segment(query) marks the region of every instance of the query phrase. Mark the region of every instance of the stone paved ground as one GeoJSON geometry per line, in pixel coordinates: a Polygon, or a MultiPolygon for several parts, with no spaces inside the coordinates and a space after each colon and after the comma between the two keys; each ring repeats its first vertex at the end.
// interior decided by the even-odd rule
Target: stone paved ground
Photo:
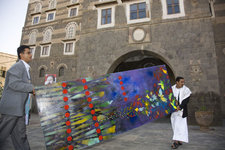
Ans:
{"type": "MultiPolygon", "coordinates": [[[[123,134],[118,135],[111,139],[100,144],[87,148],[87,150],[167,150],[171,149],[170,147],[171,143],[172,131],[170,123],[168,118],[161,120],[151,123],[145,125],[138,128],[132,130],[123,134]]],[[[190,142],[188,144],[184,144],[177,149],[184,150],[225,150],[225,127],[211,127],[211,130],[207,131],[200,131],[198,126],[189,126],[189,138],[190,142]]],[[[36,114],[32,114],[31,120],[31,124],[28,126],[27,131],[28,136],[30,145],[32,150],[46,150],[45,147],[42,131],[40,127],[39,116],[36,114]]],[[[8,138],[4,146],[4,150],[13,150],[13,147],[11,145],[11,140],[8,138]]]]}

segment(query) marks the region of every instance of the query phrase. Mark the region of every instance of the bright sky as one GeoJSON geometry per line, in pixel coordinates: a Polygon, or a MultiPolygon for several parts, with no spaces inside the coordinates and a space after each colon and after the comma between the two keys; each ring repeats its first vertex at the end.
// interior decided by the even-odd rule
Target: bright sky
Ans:
{"type": "Polygon", "coordinates": [[[23,25],[24,26],[27,9],[29,0],[0,0],[0,52],[2,52],[17,55],[16,49],[20,46],[20,44],[22,32],[23,25]]]}

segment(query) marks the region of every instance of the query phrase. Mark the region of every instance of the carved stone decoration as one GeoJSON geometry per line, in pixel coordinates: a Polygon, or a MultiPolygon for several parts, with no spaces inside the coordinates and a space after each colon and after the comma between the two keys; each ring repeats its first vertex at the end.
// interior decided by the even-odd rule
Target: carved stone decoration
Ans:
{"type": "Polygon", "coordinates": [[[54,68],[55,61],[51,61],[50,63],[50,67],[53,68],[54,68]]]}
{"type": "Polygon", "coordinates": [[[133,31],[133,35],[132,36],[134,41],[143,41],[146,35],[146,31],[145,33],[144,29],[138,28],[134,30],[133,31]]]}
{"type": "Polygon", "coordinates": [[[202,70],[200,66],[201,63],[200,60],[197,60],[197,62],[193,60],[190,61],[191,68],[190,72],[192,79],[193,82],[199,82],[201,80],[202,76],[203,75],[202,70]]]}
{"type": "Polygon", "coordinates": [[[129,43],[139,43],[150,42],[150,27],[147,25],[145,25],[141,27],[130,27],[129,30],[129,43]]]}

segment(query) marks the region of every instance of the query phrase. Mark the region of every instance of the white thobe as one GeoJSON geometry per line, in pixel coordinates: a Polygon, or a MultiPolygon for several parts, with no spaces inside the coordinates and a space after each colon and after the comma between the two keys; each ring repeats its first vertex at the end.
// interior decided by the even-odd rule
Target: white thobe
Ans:
{"type": "MultiPolygon", "coordinates": [[[[188,143],[189,142],[188,137],[187,117],[183,118],[182,119],[183,112],[182,110],[178,110],[180,111],[173,112],[171,116],[171,123],[173,131],[173,140],[180,141],[188,143]]],[[[177,100],[179,99],[179,103],[181,104],[183,100],[190,96],[191,92],[186,86],[184,86],[181,88],[177,89],[175,84],[174,86],[172,86],[173,93],[175,97],[177,100]],[[179,98],[178,97],[179,94],[179,98]]]]}

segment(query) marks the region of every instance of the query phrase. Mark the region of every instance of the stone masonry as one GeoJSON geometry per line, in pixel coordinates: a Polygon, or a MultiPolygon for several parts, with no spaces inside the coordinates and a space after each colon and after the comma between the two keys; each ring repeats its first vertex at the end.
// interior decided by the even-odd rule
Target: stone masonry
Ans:
{"type": "MultiPolygon", "coordinates": [[[[96,77],[108,73],[112,73],[121,63],[140,58],[150,58],[160,60],[161,64],[165,64],[171,73],[170,77],[173,82],[175,76],[182,76],[186,79],[186,84],[194,94],[198,92],[205,92],[212,91],[219,95],[221,99],[218,102],[219,106],[216,111],[221,112],[216,120],[216,124],[221,124],[224,117],[225,119],[225,102],[224,98],[225,84],[224,70],[225,60],[225,35],[224,18],[225,2],[218,0],[210,5],[208,1],[204,0],[184,0],[184,4],[185,16],[177,18],[166,19],[162,19],[163,11],[161,0],[142,0],[149,4],[150,12],[150,21],[134,23],[127,23],[127,17],[126,10],[129,3],[134,1],[122,0],[110,0],[102,4],[97,0],[80,0],[75,4],[79,7],[77,16],[73,17],[68,17],[68,9],[70,4],[68,0],[57,0],[55,21],[46,22],[46,12],[48,12],[48,0],[32,0],[29,4],[21,42],[23,44],[29,44],[29,35],[32,30],[37,29],[38,33],[35,45],[35,49],[34,58],[31,64],[33,84],[37,86],[44,84],[44,77],[39,77],[40,69],[44,68],[46,74],[57,74],[57,81],[70,80],[86,77],[96,77]],[[76,22],[77,26],[75,39],[75,53],[72,55],[63,55],[64,46],[63,41],[66,35],[65,28],[69,22],[76,22]],[[98,20],[98,9],[106,6],[115,7],[115,24],[113,27],[101,28],[97,28],[98,20]],[[47,26],[53,27],[50,56],[46,57],[40,57],[43,36],[43,32],[47,26]],[[31,25],[34,8],[37,2],[42,3],[42,9],[40,13],[40,23],[36,25],[31,25]],[[59,66],[65,66],[65,76],[58,76],[59,66]],[[215,8],[215,16],[213,16],[214,10],[211,8],[215,8]],[[138,39],[140,34],[142,39],[138,39]]],[[[194,123],[193,114],[195,110],[193,106],[198,105],[198,101],[193,98],[190,104],[191,119],[194,123]]]]}

